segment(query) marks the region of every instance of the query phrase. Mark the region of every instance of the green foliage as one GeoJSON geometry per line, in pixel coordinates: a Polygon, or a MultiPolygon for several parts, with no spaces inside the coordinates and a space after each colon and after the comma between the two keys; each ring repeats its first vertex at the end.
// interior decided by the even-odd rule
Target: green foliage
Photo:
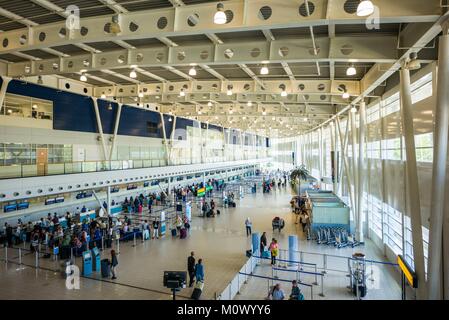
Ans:
{"type": "Polygon", "coordinates": [[[293,170],[290,175],[291,182],[292,184],[296,184],[296,183],[300,184],[302,180],[307,180],[307,179],[309,176],[309,170],[304,166],[306,165],[301,165],[293,170]]]}

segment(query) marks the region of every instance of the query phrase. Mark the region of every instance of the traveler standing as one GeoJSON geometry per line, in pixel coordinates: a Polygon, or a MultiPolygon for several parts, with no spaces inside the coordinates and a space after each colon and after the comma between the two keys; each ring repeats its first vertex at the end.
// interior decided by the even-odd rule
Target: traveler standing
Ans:
{"type": "Polygon", "coordinates": [[[263,252],[264,252],[267,245],[267,243],[266,232],[263,232],[263,233],[260,240],[260,256],[262,256],[263,252]]]}
{"type": "Polygon", "coordinates": [[[276,264],[276,258],[278,254],[279,250],[279,247],[276,239],[273,238],[269,248],[271,253],[271,264],[274,265],[276,264]]]}
{"type": "Polygon", "coordinates": [[[292,286],[291,293],[289,299],[290,300],[304,300],[304,298],[303,294],[302,294],[300,289],[296,280],[293,280],[292,282],[292,286]]]}
{"type": "Polygon", "coordinates": [[[284,300],[285,296],[283,290],[281,288],[279,283],[277,283],[273,288],[272,293],[271,291],[272,300],[284,300]]]}
{"type": "Polygon", "coordinates": [[[156,236],[157,240],[159,237],[159,231],[158,233],[159,226],[159,222],[156,217],[156,219],[153,222],[153,234],[152,238],[153,240],[156,236]]]}
{"type": "Polygon", "coordinates": [[[118,264],[118,261],[115,250],[111,250],[111,266],[112,280],[116,279],[116,275],[115,270],[118,264]]]}
{"type": "Polygon", "coordinates": [[[187,261],[187,265],[189,276],[189,287],[193,287],[192,286],[194,282],[195,274],[195,261],[194,252],[192,251],[190,256],[188,257],[187,261]]]}
{"type": "Polygon", "coordinates": [[[204,267],[202,263],[202,259],[199,259],[197,264],[195,266],[195,277],[197,282],[202,281],[200,282],[204,282],[204,267]]]}
{"type": "Polygon", "coordinates": [[[247,219],[245,221],[246,230],[247,238],[250,234],[251,236],[252,223],[249,217],[247,217],[247,219]]]}

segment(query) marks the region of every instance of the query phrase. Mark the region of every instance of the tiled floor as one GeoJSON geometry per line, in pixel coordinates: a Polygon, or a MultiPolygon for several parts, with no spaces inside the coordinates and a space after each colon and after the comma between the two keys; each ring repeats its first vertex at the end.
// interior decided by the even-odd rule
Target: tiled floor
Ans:
{"type": "MultiPolygon", "coordinates": [[[[205,265],[205,286],[202,299],[212,299],[225,288],[246,261],[245,251],[250,248],[250,239],[245,236],[244,220],[249,216],[253,222],[253,229],[257,231],[266,231],[271,238],[271,221],[274,216],[281,216],[286,220],[286,226],[280,235],[275,231],[275,237],[279,240],[281,248],[287,248],[289,234],[301,234],[289,210],[290,191],[282,190],[267,195],[262,193],[246,195],[238,204],[237,208],[220,209],[222,214],[214,218],[201,218],[193,215],[192,233],[185,241],[167,235],[163,238],[142,243],[138,241],[134,248],[132,241],[120,245],[118,280],[103,282],[98,274],[92,276],[98,280],[82,278],[80,290],[69,290],[65,288],[65,282],[60,273],[30,267],[36,262],[31,254],[23,258],[24,263],[30,266],[19,269],[17,264],[0,262],[0,299],[171,299],[169,290],[162,286],[163,270],[186,270],[186,257],[194,249],[197,257],[202,257],[205,265]]],[[[335,280],[331,281],[332,274],[326,275],[326,299],[350,299],[351,297],[345,290],[348,280],[344,275],[335,276],[335,280]]],[[[267,286],[266,281],[251,280],[238,298],[262,299],[267,286]]],[[[352,249],[337,249],[320,246],[306,240],[300,240],[299,249],[310,252],[324,252],[346,256],[351,254],[352,249]]],[[[386,289],[392,292],[384,298],[400,297],[400,293],[396,296],[398,285],[390,272],[380,272],[383,282],[391,284],[386,289]]],[[[380,259],[376,249],[368,244],[365,248],[357,248],[353,250],[366,252],[368,258],[380,259]]],[[[58,267],[58,263],[48,260],[40,259],[40,266],[54,271],[58,267]]],[[[190,297],[191,289],[187,288],[178,293],[180,299],[190,297]]],[[[260,267],[255,273],[271,273],[270,267],[260,267]]],[[[372,298],[382,297],[381,293],[375,295],[371,289],[372,298]]],[[[18,254],[10,251],[8,256],[12,258],[18,254]]],[[[320,289],[314,289],[314,293],[318,294],[320,289]]],[[[329,268],[333,261],[328,261],[329,268]]],[[[312,260],[312,256],[304,258],[312,260]]],[[[4,257],[3,249],[0,256],[4,257]]]]}

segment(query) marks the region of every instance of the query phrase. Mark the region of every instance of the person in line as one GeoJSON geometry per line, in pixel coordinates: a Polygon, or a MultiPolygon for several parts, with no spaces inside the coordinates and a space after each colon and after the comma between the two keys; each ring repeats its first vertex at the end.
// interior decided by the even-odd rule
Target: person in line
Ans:
{"type": "Polygon", "coordinates": [[[194,251],[192,251],[190,256],[188,257],[187,262],[187,267],[189,275],[189,287],[192,287],[194,282],[195,276],[195,262],[194,251]]]}
{"type": "Polygon", "coordinates": [[[204,265],[202,263],[202,259],[200,258],[195,266],[195,277],[197,282],[202,281],[200,282],[204,282],[204,265]]]}
{"type": "Polygon", "coordinates": [[[300,289],[296,280],[293,280],[292,282],[292,286],[291,293],[289,297],[289,300],[304,300],[304,298],[303,294],[302,294],[300,289]]]}
{"type": "Polygon", "coordinates": [[[116,268],[118,264],[118,261],[115,250],[111,250],[111,268],[112,278],[110,279],[115,280],[116,278],[116,268]]]}
{"type": "Polygon", "coordinates": [[[279,247],[276,239],[272,238],[272,242],[271,242],[269,247],[271,254],[271,264],[274,265],[276,264],[276,258],[278,254],[279,250],[279,247]]]}
{"type": "Polygon", "coordinates": [[[252,227],[252,223],[249,217],[247,217],[247,219],[245,221],[246,231],[247,237],[251,235],[252,227]]]}
{"type": "Polygon", "coordinates": [[[153,234],[152,238],[153,240],[156,236],[156,238],[159,239],[159,222],[156,217],[156,219],[153,222],[153,234]]]}
{"type": "Polygon", "coordinates": [[[273,288],[272,292],[271,293],[272,300],[284,300],[285,296],[283,291],[279,283],[277,283],[273,288]]]}
{"type": "Polygon", "coordinates": [[[264,252],[267,245],[267,241],[266,232],[263,232],[263,233],[260,240],[260,256],[262,256],[263,252],[264,252]]]}

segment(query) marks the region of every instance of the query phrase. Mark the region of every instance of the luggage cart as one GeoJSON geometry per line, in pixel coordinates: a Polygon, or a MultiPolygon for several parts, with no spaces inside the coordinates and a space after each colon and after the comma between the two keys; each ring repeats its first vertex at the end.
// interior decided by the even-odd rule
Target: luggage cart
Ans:
{"type": "Polygon", "coordinates": [[[285,223],[283,219],[279,217],[275,217],[272,221],[273,232],[274,231],[277,229],[281,232],[285,225],[285,223]]]}

